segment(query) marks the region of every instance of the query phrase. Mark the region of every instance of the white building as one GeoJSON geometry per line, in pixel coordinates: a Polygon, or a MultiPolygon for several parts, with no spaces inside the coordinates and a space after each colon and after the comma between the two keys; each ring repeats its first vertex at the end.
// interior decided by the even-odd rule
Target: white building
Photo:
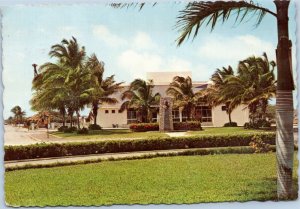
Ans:
{"type": "MultiPolygon", "coordinates": [[[[120,109],[122,102],[121,97],[122,91],[111,96],[119,100],[119,103],[113,105],[107,104],[100,104],[98,109],[97,122],[100,126],[105,128],[120,127],[127,127],[131,123],[137,122],[137,115],[135,110],[131,109],[126,110],[121,113],[120,109]]],[[[196,107],[196,114],[201,115],[202,126],[222,127],[225,123],[229,122],[228,116],[226,112],[226,106],[222,105],[212,108],[206,104],[201,104],[196,107]]],[[[154,89],[153,94],[159,92],[162,97],[167,96],[166,91],[175,76],[181,76],[185,77],[189,76],[192,78],[191,72],[149,72],[146,77],[147,81],[149,79],[153,80],[154,85],[154,89]]],[[[243,105],[241,105],[232,112],[231,116],[232,122],[237,122],[238,126],[243,126],[245,122],[249,122],[249,110],[243,105]]],[[[173,117],[174,121],[185,121],[187,118],[185,112],[182,112],[177,109],[173,109],[173,117]]],[[[193,82],[194,92],[196,92],[207,87],[209,84],[209,82],[193,82]]],[[[158,113],[154,113],[152,117],[153,117],[153,122],[157,121],[157,117],[158,113]]],[[[128,86],[129,85],[124,85],[124,91],[128,86]]]]}

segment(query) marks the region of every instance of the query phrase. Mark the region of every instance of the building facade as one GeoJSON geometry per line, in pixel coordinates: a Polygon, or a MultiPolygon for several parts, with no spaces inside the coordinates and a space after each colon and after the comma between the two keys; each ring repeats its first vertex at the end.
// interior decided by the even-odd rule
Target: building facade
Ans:
{"type": "MultiPolygon", "coordinates": [[[[136,111],[132,109],[128,109],[121,112],[120,109],[122,103],[121,96],[122,92],[119,92],[112,96],[120,101],[116,104],[112,105],[108,104],[100,104],[98,109],[97,122],[100,126],[104,128],[127,127],[132,123],[138,122],[138,116],[136,111]]],[[[226,106],[222,105],[215,107],[211,107],[207,104],[203,103],[196,106],[195,117],[199,116],[199,120],[201,120],[202,126],[221,127],[226,123],[229,122],[228,115],[226,112],[226,106]]],[[[185,77],[189,76],[192,78],[191,72],[148,72],[146,78],[153,80],[154,86],[153,92],[154,94],[158,92],[163,97],[167,96],[166,91],[175,76],[181,76],[185,77]]],[[[245,122],[249,122],[249,112],[248,108],[244,105],[240,105],[232,112],[231,117],[232,121],[237,122],[238,126],[243,126],[245,122]]],[[[187,120],[187,116],[186,112],[178,108],[173,110],[173,121],[183,122],[187,120]]],[[[196,92],[205,89],[211,83],[207,82],[193,82],[194,92],[196,92]]],[[[159,119],[158,112],[154,112],[152,116],[152,122],[157,122],[159,119]]],[[[129,85],[124,85],[124,92],[128,86],[129,85]]]]}

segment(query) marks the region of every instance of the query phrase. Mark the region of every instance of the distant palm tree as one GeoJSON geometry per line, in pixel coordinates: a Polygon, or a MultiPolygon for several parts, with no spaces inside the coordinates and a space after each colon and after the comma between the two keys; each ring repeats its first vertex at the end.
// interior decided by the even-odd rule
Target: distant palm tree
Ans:
{"type": "Polygon", "coordinates": [[[140,122],[151,122],[152,118],[152,113],[156,108],[152,107],[159,104],[160,98],[160,94],[158,93],[153,94],[153,87],[154,89],[153,81],[149,80],[147,82],[141,79],[135,79],[130,85],[128,90],[122,93],[122,100],[128,99],[121,105],[120,111],[124,111],[126,109],[132,108],[139,112],[140,118],[139,117],[140,122]]]}
{"type": "Polygon", "coordinates": [[[26,112],[22,110],[22,108],[21,107],[17,105],[18,106],[14,106],[11,110],[11,111],[14,115],[15,123],[15,125],[23,122],[23,118],[26,114],[26,112]]]}
{"type": "Polygon", "coordinates": [[[187,120],[194,119],[195,111],[196,106],[199,99],[199,94],[195,93],[193,89],[192,79],[189,76],[185,78],[180,76],[175,76],[170,84],[168,90],[167,88],[166,93],[174,98],[174,107],[183,108],[187,113],[187,120]]]}
{"type": "Polygon", "coordinates": [[[294,88],[293,76],[291,66],[291,41],[289,40],[288,15],[289,0],[274,0],[277,12],[276,13],[255,3],[254,5],[253,1],[248,2],[244,1],[236,1],[192,2],[187,5],[185,9],[181,11],[178,17],[177,27],[178,27],[181,33],[178,39],[178,45],[182,44],[184,40],[189,38],[193,34],[194,39],[197,36],[200,28],[206,26],[211,26],[211,30],[214,29],[218,20],[224,22],[234,15],[236,16],[236,21],[241,22],[245,21],[247,15],[257,16],[256,25],[259,25],[266,14],[269,14],[273,16],[277,19],[278,35],[277,62],[278,68],[276,100],[277,128],[276,146],[277,160],[278,187],[277,189],[278,199],[284,199],[292,197],[292,182],[294,150],[293,127],[293,97],[292,92],[294,88]]]}
{"type": "Polygon", "coordinates": [[[115,104],[119,101],[115,98],[110,96],[122,89],[121,84],[123,83],[117,83],[114,79],[114,75],[111,76],[104,79],[103,80],[104,67],[104,63],[99,61],[96,55],[92,55],[88,60],[86,64],[86,67],[90,70],[91,76],[91,88],[89,93],[90,95],[90,101],[92,105],[92,110],[94,122],[94,124],[97,124],[97,119],[99,104],[102,103],[115,104]]]}
{"type": "Polygon", "coordinates": [[[228,95],[224,94],[224,88],[225,90],[228,86],[227,78],[230,76],[234,76],[234,72],[231,66],[228,66],[228,68],[223,67],[222,69],[217,69],[213,75],[212,75],[210,80],[214,83],[211,85],[206,89],[201,92],[207,99],[208,104],[213,107],[219,106],[220,105],[225,104],[226,108],[226,113],[228,114],[229,122],[230,123],[232,122],[231,118],[231,115],[232,111],[240,104],[235,104],[231,102],[232,98],[228,95]]]}

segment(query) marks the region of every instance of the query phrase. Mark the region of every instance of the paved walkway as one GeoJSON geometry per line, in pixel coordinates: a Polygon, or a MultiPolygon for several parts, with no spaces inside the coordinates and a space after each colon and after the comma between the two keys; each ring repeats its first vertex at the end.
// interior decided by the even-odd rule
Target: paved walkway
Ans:
{"type": "Polygon", "coordinates": [[[81,161],[96,160],[107,160],[112,158],[119,159],[131,157],[140,157],[146,155],[168,154],[173,153],[178,153],[188,151],[197,150],[200,148],[196,148],[192,149],[183,149],[165,150],[143,151],[135,152],[113,153],[101,154],[87,155],[75,156],[71,156],[52,158],[42,158],[14,161],[5,161],[4,164],[5,168],[9,168],[21,166],[32,165],[36,166],[41,165],[46,165],[58,163],[68,163],[81,161]]]}

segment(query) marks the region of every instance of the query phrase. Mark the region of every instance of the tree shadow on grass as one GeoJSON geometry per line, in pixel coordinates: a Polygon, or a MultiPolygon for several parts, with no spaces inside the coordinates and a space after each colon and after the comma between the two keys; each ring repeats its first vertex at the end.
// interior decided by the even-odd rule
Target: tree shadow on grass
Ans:
{"type": "MultiPolygon", "coordinates": [[[[247,190],[243,191],[236,195],[247,197],[247,199],[251,198],[251,200],[260,201],[279,201],[277,197],[277,178],[266,178],[262,180],[252,183],[247,184],[247,190]]],[[[293,190],[292,197],[287,201],[299,199],[298,198],[298,189],[299,187],[298,182],[298,178],[294,176],[293,181],[293,190]]]]}

